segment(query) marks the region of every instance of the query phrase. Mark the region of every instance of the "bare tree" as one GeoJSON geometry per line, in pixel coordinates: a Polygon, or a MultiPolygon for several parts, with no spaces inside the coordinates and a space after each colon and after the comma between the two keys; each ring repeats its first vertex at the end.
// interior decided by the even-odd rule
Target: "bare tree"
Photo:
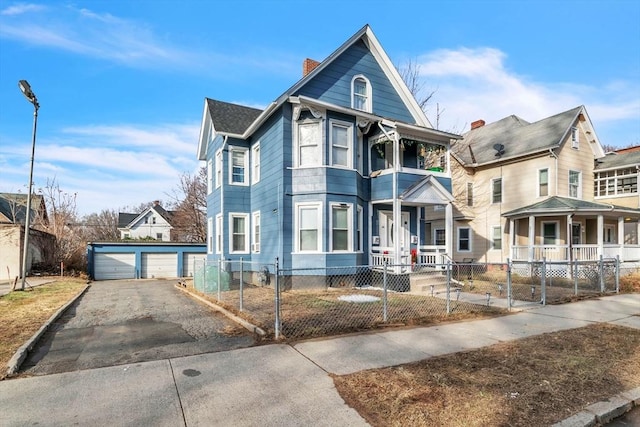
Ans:
{"type": "MultiPolygon", "coordinates": [[[[425,82],[420,73],[420,64],[415,60],[409,60],[409,62],[405,65],[397,67],[401,77],[416,100],[420,108],[427,114],[427,107],[437,90],[425,91],[425,82]]],[[[440,105],[436,103],[436,109],[435,128],[439,130],[440,115],[445,111],[440,109],[440,105]]]]}
{"type": "Polygon", "coordinates": [[[183,173],[180,178],[180,182],[177,188],[174,188],[170,196],[172,200],[171,206],[173,210],[172,224],[173,228],[172,236],[172,240],[186,242],[206,242],[206,206],[207,172],[205,167],[201,167],[196,174],[183,173]]]}
{"type": "Polygon", "coordinates": [[[116,241],[120,240],[120,234],[118,230],[118,213],[114,210],[108,210],[104,209],[99,213],[93,213],[85,216],[82,221],[83,235],[85,241],[116,241]]]}

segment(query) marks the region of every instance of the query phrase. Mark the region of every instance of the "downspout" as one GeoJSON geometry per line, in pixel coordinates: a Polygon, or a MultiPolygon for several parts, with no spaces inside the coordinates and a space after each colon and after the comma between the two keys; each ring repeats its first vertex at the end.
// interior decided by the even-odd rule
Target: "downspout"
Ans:
{"type": "Polygon", "coordinates": [[[555,159],[555,168],[554,183],[555,181],[554,190],[554,194],[552,195],[557,196],[558,194],[558,156],[554,153],[553,148],[549,148],[550,155],[555,159]]]}

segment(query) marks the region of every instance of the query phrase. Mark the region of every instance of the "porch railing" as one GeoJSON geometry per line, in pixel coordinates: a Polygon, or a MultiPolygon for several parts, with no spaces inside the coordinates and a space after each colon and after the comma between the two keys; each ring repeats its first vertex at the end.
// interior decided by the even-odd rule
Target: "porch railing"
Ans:
{"type": "MultiPolygon", "coordinates": [[[[519,261],[534,260],[540,260],[544,258],[550,261],[568,261],[569,245],[537,245],[529,246],[523,245],[513,246],[513,260],[519,261]]],[[[621,261],[640,261],[640,245],[630,245],[604,244],[602,256],[605,258],[614,258],[619,257],[621,261]]],[[[571,251],[572,255],[571,259],[578,261],[597,261],[600,256],[598,252],[598,245],[592,244],[581,244],[579,245],[572,245],[571,251]]]]}
{"type": "MultiPolygon", "coordinates": [[[[446,247],[438,245],[423,245],[418,248],[416,264],[426,265],[446,264],[446,247]]],[[[395,257],[393,248],[389,247],[374,247],[372,250],[372,267],[377,268],[382,268],[386,263],[391,265],[395,263],[395,257]]],[[[400,257],[400,263],[403,265],[408,265],[412,264],[410,251],[403,251],[400,257]]]]}

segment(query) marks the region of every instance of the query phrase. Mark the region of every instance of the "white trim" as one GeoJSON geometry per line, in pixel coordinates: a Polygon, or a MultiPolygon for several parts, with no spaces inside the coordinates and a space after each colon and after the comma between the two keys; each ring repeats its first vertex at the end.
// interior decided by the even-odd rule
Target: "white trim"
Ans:
{"type": "Polygon", "coordinates": [[[353,249],[357,252],[363,252],[364,248],[363,243],[364,243],[363,234],[364,225],[363,208],[361,205],[357,205],[357,211],[356,224],[355,229],[356,227],[356,241],[355,239],[356,247],[353,249]]]}
{"type": "Polygon", "coordinates": [[[580,142],[579,133],[579,127],[575,126],[571,128],[570,137],[571,135],[571,145],[573,149],[579,149],[579,140],[580,142]]]}
{"type": "Polygon", "coordinates": [[[550,170],[547,166],[543,168],[539,168],[538,170],[537,177],[537,197],[545,197],[549,196],[550,180],[550,170]],[[547,185],[547,194],[543,195],[541,193],[541,184],[542,186],[541,177],[541,172],[546,170],[547,178],[546,187],[547,185]]]}
{"type": "Polygon", "coordinates": [[[372,89],[370,81],[367,77],[362,74],[358,74],[353,76],[351,80],[351,108],[356,110],[365,112],[372,113],[372,89]],[[355,92],[355,82],[358,80],[362,80],[365,84],[365,94],[363,95],[355,92]],[[356,97],[362,97],[365,96],[364,108],[356,108],[356,97]]]}
{"type": "Polygon", "coordinates": [[[540,230],[541,244],[544,245],[558,245],[559,243],[560,226],[559,221],[555,220],[556,221],[541,221],[540,226],[540,230]],[[545,241],[544,228],[545,224],[554,224],[555,226],[555,238],[554,236],[555,241],[552,243],[545,243],[545,241]]]}
{"type": "Polygon", "coordinates": [[[253,253],[260,253],[261,235],[261,222],[260,211],[255,211],[252,213],[251,236],[251,242],[252,240],[251,251],[253,253]],[[257,228],[257,234],[256,231],[256,226],[257,228]]]}
{"type": "Polygon", "coordinates": [[[213,222],[213,218],[209,217],[207,223],[207,251],[208,255],[213,253],[213,249],[214,243],[213,241],[214,237],[213,222]]]}
{"type": "Polygon", "coordinates": [[[331,119],[329,121],[329,164],[334,167],[342,168],[353,169],[353,124],[348,122],[331,119]],[[334,156],[333,154],[334,150],[333,131],[334,128],[341,128],[346,130],[346,135],[347,139],[346,143],[346,147],[340,146],[338,147],[346,148],[347,154],[346,165],[335,164],[334,156]]]}
{"type": "Polygon", "coordinates": [[[491,246],[490,250],[499,251],[501,251],[504,245],[503,244],[503,237],[502,226],[500,225],[493,225],[495,226],[491,226],[491,246]],[[496,240],[495,231],[497,229],[499,230],[500,248],[495,248],[495,242],[496,240]]]}
{"type": "Polygon", "coordinates": [[[322,231],[323,217],[323,206],[322,202],[304,202],[300,203],[296,203],[295,206],[294,227],[295,233],[294,251],[297,253],[322,253],[323,243],[323,235],[322,231]],[[316,221],[317,239],[316,250],[300,250],[300,209],[311,208],[316,209],[316,221]]]}
{"type": "Polygon", "coordinates": [[[582,171],[580,170],[569,170],[568,173],[568,187],[567,196],[571,198],[580,199],[582,198],[582,171]],[[578,193],[574,196],[571,195],[571,190],[572,186],[571,181],[571,176],[572,172],[577,173],[578,175],[578,183],[576,191],[578,193]]]}
{"type": "Polygon", "coordinates": [[[300,120],[293,121],[294,166],[295,167],[316,167],[324,165],[323,156],[324,127],[323,125],[324,121],[321,119],[313,119],[308,118],[300,120]],[[299,136],[300,128],[308,125],[314,125],[318,127],[319,134],[317,143],[316,156],[312,156],[318,160],[313,163],[302,165],[300,163],[300,140],[299,136]]]}
{"type": "Polygon", "coordinates": [[[229,149],[229,184],[237,186],[249,186],[249,149],[244,147],[232,146],[229,149]],[[243,157],[243,182],[234,182],[234,170],[233,157],[234,153],[242,153],[243,157]]]}
{"type": "MultiPolygon", "coordinates": [[[[457,227],[457,237],[456,242],[457,252],[464,253],[468,253],[472,252],[472,231],[471,227],[457,227]],[[469,234],[468,235],[468,243],[469,249],[463,249],[465,250],[460,249],[460,244],[461,240],[460,231],[462,230],[467,230],[469,234]]],[[[446,231],[445,234],[446,236],[446,231]]]]}
{"type": "Polygon", "coordinates": [[[207,162],[207,194],[211,194],[213,190],[213,181],[214,177],[213,164],[213,159],[208,159],[207,162]]]}
{"type": "Polygon", "coordinates": [[[260,140],[251,148],[251,184],[256,184],[260,181],[261,175],[261,157],[260,140]]]}
{"type": "Polygon", "coordinates": [[[491,179],[490,184],[491,205],[492,204],[499,204],[504,202],[504,186],[503,177],[497,177],[499,178],[495,178],[491,179]],[[494,186],[495,181],[499,181],[498,180],[500,181],[500,201],[495,201],[494,186]]]}
{"type": "Polygon", "coordinates": [[[246,254],[250,253],[250,218],[248,213],[230,212],[229,215],[229,254],[246,254]],[[243,232],[244,240],[244,250],[234,250],[234,219],[244,219],[244,228],[243,232]]]}
{"type": "Polygon", "coordinates": [[[222,254],[223,240],[223,218],[222,214],[217,214],[215,218],[216,219],[215,236],[215,242],[212,242],[212,247],[215,243],[215,254],[222,254]]]}
{"type": "Polygon", "coordinates": [[[215,153],[215,188],[219,188],[222,184],[223,176],[223,164],[222,149],[218,149],[215,153]]]}
{"type": "Polygon", "coordinates": [[[331,202],[329,205],[329,251],[333,253],[339,252],[340,253],[349,252],[353,252],[353,204],[347,203],[331,202]],[[336,207],[347,211],[347,248],[345,249],[335,250],[333,247],[333,233],[334,229],[333,218],[333,211],[336,207]]]}

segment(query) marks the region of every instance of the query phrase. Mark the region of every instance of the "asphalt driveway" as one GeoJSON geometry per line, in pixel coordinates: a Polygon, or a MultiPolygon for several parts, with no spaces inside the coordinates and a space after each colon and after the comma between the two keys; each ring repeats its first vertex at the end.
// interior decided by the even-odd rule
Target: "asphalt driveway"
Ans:
{"type": "Polygon", "coordinates": [[[40,375],[103,367],[222,351],[252,346],[256,342],[254,334],[241,327],[223,315],[198,302],[174,287],[175,281],[171,280],[95,281],[84,295],[70,307],[39,341],[22,365],[20,372],[35,375],[40,375]]]}

